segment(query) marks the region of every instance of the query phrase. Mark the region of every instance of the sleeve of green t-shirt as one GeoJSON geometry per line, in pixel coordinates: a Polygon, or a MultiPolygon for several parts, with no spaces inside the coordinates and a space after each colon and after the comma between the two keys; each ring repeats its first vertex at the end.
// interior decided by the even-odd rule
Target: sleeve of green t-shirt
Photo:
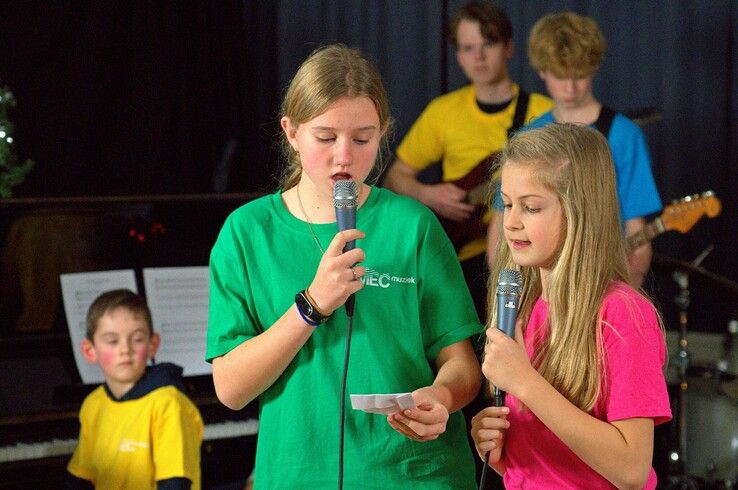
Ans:
{"type": "Polygon", "coordinates": [[[419,292],[420,313],[427,358],[435,359],[439,351],[443,348],[467,338],[480,335],[483,329],[478,317],[454,249],[445,233],[436,219],[433,216],[429,223],[425,237],[419,248],[419,277],[423,277],[419,292]]]}
{"type": "Polygon", "coordinates": [[[209,306],[207,338],[206,361],[211,362],[213,358],[223,355],[250,338],[259,334],[258,325],[253,316],[253,301],[244,258],[236,252],[240,249],[237,244],[238,234],[233,230],[234,222],[229,218],[224,225],[211,252],[210,261],[209,306]]]}

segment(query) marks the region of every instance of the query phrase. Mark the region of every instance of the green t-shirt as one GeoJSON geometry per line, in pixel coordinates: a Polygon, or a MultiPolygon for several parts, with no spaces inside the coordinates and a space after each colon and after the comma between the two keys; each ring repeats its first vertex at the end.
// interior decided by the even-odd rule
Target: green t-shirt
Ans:
{"type": "MultiPolygon", "coordinates": [[[[364,205],[357,211],[357,227],[367,235],[356,244],[366,252],[364,286],[356,295],[347,384],[347,394],[408,392],[433,383],[435,358],[442,348],[467,338],[479,336],[482,330],[452,246],[434,215],[417,201],[374,187],[364,205]]],[[[244,341],[265,331],[293,305],[295,293],[310,285],[322,255],[306,223],[293,216],[284,205],[279,192],[245,204],[228,217],[213,248],[210,263],[210,309],[206,358],[210,360],[226,353],[244,341]]],[[[277,381],[260,396],[260,425],[257,448],[255,482],[257,488],[333,488],[337,483],[339,443],[340,390],[347,325],[345,308],[338,308],[327,323],[319,326],[277,381]]],[[[422,488],[474,488],[474,466],[461,411],[451,415],[445,433],[435,441],[420,443],[405,438],[390,427],[384,416],[352,410],[347,399],[344,450],[344,488],[398,488],[411,482],[422,483],[422,488]]],[[[335,223],[311,225],[324,250],[337,231],[335,223]]]]}

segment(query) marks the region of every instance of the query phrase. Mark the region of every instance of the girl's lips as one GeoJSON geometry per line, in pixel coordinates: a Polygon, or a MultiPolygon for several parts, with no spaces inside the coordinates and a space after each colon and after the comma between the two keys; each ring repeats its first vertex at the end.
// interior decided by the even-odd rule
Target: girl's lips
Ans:
{"type": "Polygon", "coordinates": [[[515,249],[521,249],[526,247],[530,245],[530,242],[528,241],[515,240],[511,240],[511,246],[515,249]]]}
{"type": "Polygon", "coordinates": [[[348,180],[351,179],[351,175],[346,173],[337,173],[339,174],[334,174],[332,178],[333,178],[334,181],[344,180],[348,180]]]}

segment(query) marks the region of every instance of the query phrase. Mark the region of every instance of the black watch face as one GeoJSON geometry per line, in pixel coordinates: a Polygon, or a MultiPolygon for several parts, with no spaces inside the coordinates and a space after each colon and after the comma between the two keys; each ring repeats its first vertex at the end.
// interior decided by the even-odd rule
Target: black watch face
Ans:
{"type": "Polygon", "coordinates": [[[303,297],[304,302],[305,314],[310,317],[313,315],[314,311],[311,304],[303,297]]]}
{"type": "Polygon", "coordinates": [[[320,315],[316,314],[316,313],[311,304],[304,295],[305,294],[301,292],[296,295],[296,302],[298,306],[304,315],[309,319],[313,321],[318,322],[321,320],[320,315]]]}

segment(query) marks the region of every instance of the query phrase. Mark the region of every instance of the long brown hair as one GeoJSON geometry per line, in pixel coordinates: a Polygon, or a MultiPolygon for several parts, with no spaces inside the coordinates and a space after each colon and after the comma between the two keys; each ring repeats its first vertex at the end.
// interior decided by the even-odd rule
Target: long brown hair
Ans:
{"type": "MultiPolygon", "coordinates": [[[[390,113],[388,99],[381,77],[371,62],[359,51],[340,44],[333,44],[317,49],[303,62],[290,83],[281,106],[281,116],[289,118],[291,124],[296,127],[324,113],[333,102],[342,97],[358,97],[365,96],[372,100],[379,116],[380,128],[384,132],[379,152],[380,166],[375,165],[374,174],[378,175],[381,171],[381,163],[382,153],[388,150],[388,137],[393,123],[390,113]]],[[[281,132],[281,145],[287,164],[281,180],[281,187],[284,191],[294,186],[299,182],[302,172],[299,156],[287,140],[286,135],[281,132]]]]}
{"type": "MultiPolygon", "coordinates": [[[[605,361],[601,339],[600,307],[609,286],[615,281],[629,282],[624,242],[621,233],[613,163],[606,139],[594,129],[572,124],[552,124],[543,128],[520,132],[511,138],[499,159],[500,167],[531,169],[542,184],[557,194],[563,209],[565,220],[564,238],[551,274],[547,298],[549,306],[546,338],[536,339],[536,353],[531,363],[546,380],[575,405],[586,411],[591,410],[598,398],[605,361]]],[[[524,278],[519,317],[526,324],[536,300],[542,293],[541,279],[537,267],[517,267],[513,261],[501,227],[494,266],[489,285],[490,325],[496,325],[495,279],[503,268],[518,268],[524,278]]]]}

